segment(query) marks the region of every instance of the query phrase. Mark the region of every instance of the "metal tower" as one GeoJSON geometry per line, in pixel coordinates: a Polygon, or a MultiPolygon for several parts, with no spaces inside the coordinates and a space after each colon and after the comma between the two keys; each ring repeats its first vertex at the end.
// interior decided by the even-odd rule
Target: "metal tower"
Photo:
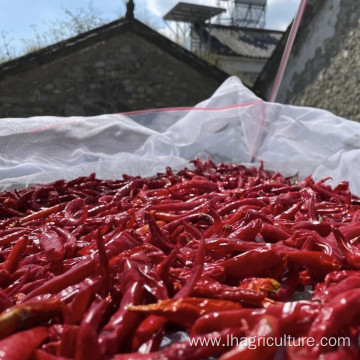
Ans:
{"type": "Polygon", "coordinates": [[[264,28],[265,24],[266,14],[266,0],[217,0],[217,6],[220,6],[226,3],[227,9],[227,13],[230,14],[230,19],[224,19],[219,17],[219,22],[226,22],[230,25],[233,25],[243,27],[247,27],[264,28]]]}
{"type": "Polygon", "coordinates": [[[182,43],[190,37],[191,41],[191,50],[197,52],[199,45],[199,39],[193,36],[194,28],[199,27],[206,23],[209,23],[212,18],[226,11],[226,9],[221,8],[181,2],[179,2],[176,6],[169,11],[163,18],[171,31],[173,32],[177,43],[182,43]],[[175,29],[169,24],[171,23],[175,23],[175,29]]]}

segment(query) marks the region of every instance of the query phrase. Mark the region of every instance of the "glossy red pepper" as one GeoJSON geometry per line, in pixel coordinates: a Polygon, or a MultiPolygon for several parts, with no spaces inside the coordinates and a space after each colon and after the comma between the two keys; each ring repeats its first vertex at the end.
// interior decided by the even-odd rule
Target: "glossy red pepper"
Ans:
{"type": "Polygon", "coordinates": [[[346,239],[339,229],[338,229],[334,227],[333,226],[332,231],[337,241],[347,260],[350,265],[351,266],[356,269],[360,269],[360,247],[357,246],[348,239],[346,239]]]}
{"type": "Polygon", "coordinates": [[[281,256],[271,249],[260,248],[258,249],[251,250],[227,260],[219,262],[219,265],[224,267],[227,278],[233,280],[240,280],[245,278],[254,276],[257,277],[272,277],[276,278],[282,273],[283,267],[283,261],[281,256]]]}
{"type": "Polygon", "coordinates": [[[0,340],[0,360],[25,360],[30,359],[31,355],[40,344],[47,338],[48,334],[48,329],[45,327],[36,327],[31,329],[19,332],[0,340]]]}
{"type": "Polygon", "coordinates": [[[278,350],[277,346],[271,346],[267,345],[267,341],[269,340],[273,341],[280,336],[280,328],[278,319],[270,315],[263,316],[249,333],[248,340],[241,343],[233,349],[220,357],[220,360],[236,360],[240,359],[245,360],[261,359],[266,360],[271,360],[276,354],[278,350]]]}
{"type": "Polygon", "coordinates": [[[244,325],[244,321],[250,328],[256,325],[259,320],[266,315],[274,316],[279,319],[282,333],[294,336],[301,336],[307,333],[312,325],[313,320],[318,316],[321,305],[310,301],[299,301],[297,302],[282,303],[269,306],[265,308],[246,308],[238,310],[234,310],[215,312],[203,315],[195,322],[191,329],[191,334],[196,335],[206,334],[208,332],[214,331],[214,329],[220,330],[228,328],[238,328],[244,325]]]}
{"type": "Polygon", "coordinates": [[[239,309],[243,307],[238,303],[230,301],[201,298],[196,298],[186,297],[184,298],[163,300],[154,304],[146,305],[130,306],[129,310],[143,312],[164,317],[168,320],[178,324],[186,329],[191,327],[196,319],[202,315],[211,312],[239,309]]]}
{"type": "Polygon", "coordinates": [[[10,252],[4,263],[1,264],[1,269],[10,272],[8,273],[13,273],[17,268],[24,255],[25,251],[27,247],[28,241],[27,237],[20,237],[10,252]]]}
{"type": "Polygon", "coordinates": [[[332,300],[336,296],[340,294],[348,291],[354,289],[360,288],[360,273],[356,273],[351,275],[350,275],[337,283],[325,288],[324,287],[320,290],[314,291],[313,300],[316,301],[328,302],[332,300]]]}
{"type": "Polygon", "coordinates": [[[314,338],[314,346],[309,350],[313,353],[317,355],[326,350],[324,346],[322,346],[321,339],[328,338],[338,335],[343,328],[358,324],[357,323],[357,318],[360,314],[360,289],[356,288],[344,292],[336,296],[322,307],[319,313],[313,322],[308,334],[308,336],[314,338]]]}
{"type": "Polygon", "coordinates": [[[102,322],[107,309],[109,305],[108,301],[104,300],[100,300],[102,301],[93,304],[89,310],[85,315],[81,323],[77,334],[75,360],[100,360],[103,358],[99,342],[98,341],[98,330],[102,322]]]}
{"type": "MultiPolygon", "coordinates": [[[[333,189],[324,180],[316,183],[310,177],[301,182],[296,177],[288,178],[265,170],[263,164],[258,169],[232,164],[217,164],[197,159],[192,167],[175,173],[169,168],[162,174],[147,178],[124,175],[123,180],[99,180],[93,174],[67,182],[63,181],[0,193],[0,311],[0,325],[3,329],[4,342],[29,327],[46,326],[46,338],[30,346],[32,359],[75,358],[169,359],[244,358],[250,357],[263,358],[316,359],[318,355],[325,359],[351,355],[357,359],[356,341],[358,320],[359,260],[358,247],[360,211],[359,198],[350,193],[348,184],[344,182],[333,189]],[[350,347],[320,349],[302,348],[294,350],[289,346],[278,351],[264,347],[258,353],[245,347],[230,350],[231,346],[192,346],[183,336],[194,334],[197,339],[222,339],[226,336],[256,336],[265,340],[277,334],[287,334],[296,337],[349,335],[353,343],[350,347]],[[311,297],[311,301],[295,301],[302,296],[311,297]],[[176,336],[182,336],[182,341],[176,340],[176,336]]],[[[20,358],[29,356],[25,350],[20,358]]]]}
{"type": "Polygon", "coordinates": [[[63,302],[57,298],[49,298],[51,299],[46,299],[19,304],[9,308],[0,314],[0,340],[20,330],[26,329],[37,325],[41,325],[51,319],[58,317],[62,317],[63,306],[63,302]]]}
{"type": "Polygon", "coordinates": [[[235,337],[239,337],[245,333],[243,329],[230,330],[226,330],[219,332],[210,333],[200,337],[192,337],[192,343],[189,340],[176,342],[168,346],[161,350],[147,354],[143,354],[139,352],[133,353],[115,355],[111,360],[160,360],[164,359],[168,360],[187,359],[192,359],[197,360],[208,358],[212,356],[217,356],[228,350],[231,347],[226,342],[230,334],[235,337]],[[208,341],[208,345],[199,346],[195,346],[191,344],[201,343],[200,342],[208,341]]]}

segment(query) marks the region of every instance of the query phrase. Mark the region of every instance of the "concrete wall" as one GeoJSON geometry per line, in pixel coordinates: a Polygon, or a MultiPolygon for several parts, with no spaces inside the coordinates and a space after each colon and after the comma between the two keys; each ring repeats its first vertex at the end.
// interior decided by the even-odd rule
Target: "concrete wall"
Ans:
{"type": "MultiPolygon", "coordinates": [[[[326,109],[338,115],[346,118],[360,121],[360,2],[352,0],[310,0],[303,21],[304,25],[299,33],[282,82],[277,100],[279,102],[303,106],[309,106],[326,109]]],[[[265,67],[266,74],[262,73],[263,84],[255,84],[255,90],[259,90],[259,94],[267,99],[272,85],[270,74],[276,74],[278,62],[271,58],[269,65],[265,67]],[[263,86],[265,81],[267,86],[263,86]]]]}
{"type": "Polygon", "coordinates": [[[216,59],[216,63],[219,67],[225,71],[230,74],[239,75],[245,78],[248,82],[252,84],[258,75],[261,71],[268,60],[269,59],[259,59],[247,58],[235,56],[224,56],[215,54],[217,55],[213,55],[216,59]]]}
{"type": "Polygon", "coordinates": [[[32,61],[24,70],[0,71],[0,117],[25,117],[39,115],[56,115],[60,116],[83,115],[91,115],[107,113],[114,113],[132,110],[179,106],[191,106],[211,95],[222,82],[202,73],[140,36],[131,32],[126,32],[64,55],[56,56],[49,62],[32,61]]]}

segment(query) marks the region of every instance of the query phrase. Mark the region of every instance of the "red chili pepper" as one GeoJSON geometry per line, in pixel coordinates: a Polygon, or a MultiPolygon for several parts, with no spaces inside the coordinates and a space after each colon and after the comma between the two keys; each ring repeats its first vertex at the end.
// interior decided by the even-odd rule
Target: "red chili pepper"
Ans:
{"type": "Polygon", "coordinates": [[[263,308],[254,309],[248,308],[217,312],[206,314],[199,318],[194,324],[191,329],[191,334],[195,335],[199,335],[214,331],[214,329],[220,330],[228,328],[238,328],[244,325],[244,322],[251,327],[255,326],[258,321],[266,315],[270,315],[279,319],[282,333],[293,336],[300,336],[306,334],[312,325],[313,321],[319,313],[321,306],[317,303],[306,301],[300,301],[296,302],[282,303],[263,308]]]}
{"type": "Polygon", "coordinates": [[[146,216],[148,221],[149,227],[151,234],[151,243],[152,243],[160,249],[166,254],[167,254],[172,250],[173,250],[175,246],[166,238],[164,234],[158,226],[153,216],[149,214],[148,212],[146,216]]]}
{"type": "MultiPolygon", "coordinates": [[[[62,330],[60,343],[57,350],[55,359],[50,358],[49,360],[58,360],[58,358],[63,359],[70,358],[74,358],[76,349],[76,344],[77,336],[79,329],[79,325],[63,325],[61,329],[62,330]]],[[[36,358],[37,353],[42,350],[37,350],[34,357],[36,358]]],[[[45,354],[40,354],[44,356],[44,360],[46,360],[45,354]]],[[[41,356],[38,358],[41,359],[41,356]]]]}
{"type": "Polygon", "coordinates": [[[232,280],[240,280],[249,277],[273,277],[275,278],[283,272],[283,261],[280,255],[273,250],[262,248],[251,250],[227,260],[219,262],[219,265],[224,266],[226,277],[232,280]],[[277,275],[275,276],[271,276],[271,274],[277,275]]]}
{"type": "Polygon", "coordinates": [[[61,221],[62,225],[66,226],[70,226],[79,225],[85,221],[87,217],[88,213],[88,211],[85,203],[84,200],[79,198],[80,199],[75,199],[67,203],[64,210],[64,217],[61,221]]]}
{"type": "Polygon", "coordinates": [[[48,228],[44,228],[40,236],[39,240],[41,245],[45,251],[45,255],[47,259],[50,263],[56,263],[61,262],[64,258],[65,254],[65,250],[63,242],[61,238],[57,232],[53,231],[48,228]]]}
{"type": "Polygon", "coordinates": [[[195,222],[193,223],[200,222],[204,222],[208,225],[213,223],[214,219],[209,215],[205,213],[195,213],[193,214],[187,215],[176,220],[170,222],[166,224],[162,227],[162,230],[166,230],[170,233],[176,229],[179,226],[187,222],[195,222]]]}
{"type": "Polygon", "coordinates": [[[138,311],[152,314],[164,317],[170,321],[179,324],[186,329],[191,327],[195,320],[200,316],[210,312],[239,309],[243,307],[239,304],[231,301],[200,298],[193,298],[187,297],[185,298],[163,300],[154,304],[146,305],[130,306],[129,309],[133,311],[138,311]]]}
{"type": "Polygon", "coordinates": [[[302,203],[301,202],[294,204],[292,207],[287,210],[276,216],[276,219],[283,219],[292,220],[300,209],[301,209],[302,203]]]}
{"type": "Polygon", "coordinates": [[[218,186],[212,182],[204,180],[193,179],[188,181],[184,182],[171,186],[171,187],[167,189],[172,192],[179,192],[183,191],[187,193],[188,193],[192,190],[197,190],[201,192],[207,192],[214,191],[218,190],[218,186]]]}
{"type": "Polygon", "coordinates": [[[167,321],[167,320],[164,316],[149,315],[140,323],[135,332],[132,341],[132,351],[138,350],[140,346],[149,341],[160,334],[163,330],[163,328],[167,321]]]}
{"type": "Polygon", "coordinates": [[[123,349],[126,349],[132,345],[126,342],[126,340],[135,330],[141,320],[141,315],[129,310],[129,305],[138,305],[142,303],[145,290],[143,281],[140,275],[139,263],[131,259],[124,259],[122,263],[122,269],[123,275],[122,288],[123,295],[117,311],[112,315],[108,323],[103,328],[99,336],[99,340],[102,347],[102,353],[112,355],[123,349]]]}
{"type": "Polygon", "coordinates": [[[270,298],[277,301],[286,301],[292,297],[292,296],[295,292],[298,286],[299,282],[299,274],[298,269],[294,266],[288,266],[285,270],[280,280],[280,284],[281,288],[276,292],[271,292],[269,295],[270,298]]]}
{"type": "Polygon", "coordinates": [[[101,272],[102,278],[103,276],[104,288],[104,292],[105,296],[110,291],[111,291],[112,286],[111,282],[109,264],[108,258],[106,253],[106,249],[101,231],[100,228],[97,232],[96,237],[96,242],[98,250],[99,260],[101,272]]]}
{"type": "Polygon", "coordinates": [[[0,292],[0,313],[1,313],[5,310],[13,305],[11,299],[10,301],[10,297],[5,294],[4,292],[0,292]]]}
{"type": "Polygon", "coordinates": [[[29,233],[29,230],[24,228],[9,228],[11,229],[3,230],[2,232],[2,236],[0,236],[0,246],[7,246],[12,242],[19,239],[22,236],[29,233]]]}
{"type": "Polygon", "coordinates": [[[337,200],[337,201],[345,203],[345,204],[350,202],[348,196],[344,196],[336,193],[327,189],[324,185],[320,183],[316,183],[316,184],[308,178],[305,181],[309,187],[320,195],[323,199],[328,200],[337,200]]]}
{"type": "Polygon", "coordinates": [[[117,191],[112,200],[112,202],[115,202],[121,200],[123,197],[128,196],[133,189],[140,188],[144,183],[143,179],[136,177],[117,191]]]}
{"type": "MultiPolygon", "coordinates": [[[[257,356],[248,349],[237,349],[224,356],[231,346],[193,347],[186,341],[163,346],[173,332],[199,333],[210,339],[227,335],[257,336],[262,323],[268,331],[275,317],[280,333],[300,337],[309,336],[314,319],[335,334],[348,335],[356,342],[357,329],[356,301],[349,292],[360,290],[358,278],[358,246],[360,210],[358,198],[350,193],[347,182],[332,189],[322,181],[316,183],[309,177],[303,182],[264,170],[263,164],[257,169],[231,164],[218,164],[196,160],[192,169],[185,169],[175,174],[170,168],[150,179],[125,175],[122,180],[98,180],[94,174],[67,182],[63,181],[0,193],[0,310],[10,314],[14,307],[60,299],[62,308],[42,313],[34,308],[28,311],[29,320],[15,321],[25,310],[19,310],[9,317],[18,332],[29,326],[48,324],[49,334],[42,345],[35,346],[31,357],[79,357],[110,358],[118,352],[139,351],[143,353],[116,354],[116,358],[139,358],[166,359],[191,358],[257,356]],[[312,300],[307,302],[295,302],[305,285],[313,285],[312,300]],[[326,324],[324,308],[333,315],[333,309],[339,309],[340,316],[353,315],[354,320],[347,321],[332,315],[326,324]],[[229,303],[244,307],[240,310],[222,311],[229,303]],[[345,291],[349,291],[338,305],[332,302],[345,291]]],[[[315,359],[319,353],[304,349],[293,351],[288,347],[273,355],[299,359],[303,354],[315,359]]],[[[343,353],[326,350],[328,356],[338,357],[343,353]]],[[[260,356],[265,357],[268,349],[264,348],[260,356]]],[[[352,345],[348,353],[357,354],[352,345]]],[[[303,295],[309,296],[310,289],[306,288],[303,295]]]]}
{"type": "Polygon", "coordinates": [[[358,221],[357,223],[342,225],[344,226],[339,227],[339,229],[344,236],[347,241],[352,242],[357,240],[357,239],[360,235],[360,224],[358,221]]]}
{"type": "Polygon", "coordinates": [[[89,311],[85,315],[77,334],[76,349],[75,360],[99,360],[103,358],[98,340],[98,329],[102,322],[104,317],[104,314],[109,305],[108,301],[103,300],[98,303],[93,304],[89,311]]]}
{"type": "Polygon", "coordinates": [[[63,302],[57,298],[52,298],[20,304],[9,308],[0,314],[0,340],[20,330],[26,329],[37,325],[41,325],[51,319],[62,316],[63,302]]]}
{"type": "Polygon", "coordinates": [[[297,248],[300,250],[321,251],[328,255],[335,257],[339,262],[343,262],[343,255],[337,244],[336,240],[330,237],[331,234],[326,237],[326,239],[320,236],[317,232],[305,229],[300,229],[302,230],[297,230],[293,233],[292,237],[288,239],[283,241],[284,244],[297,248]]]}
{"type": "Polygon", "coordinates": [[[57,276],[51,279],[43,285],[35,289],[25,296],[24,300],[30,299],[38,295],[43,294],[49,293],[54,294],[60,291],[68,286],[73,285],[83,280],[87,277],[91,275],[95,272],[96,265],[96,261],[89,257],[84,261],[80,262],[80,263],[63,274],[57,276]]]}
{"type": "Polygon", "coordinates": [[[219,215],[223,216],[230,213],[232,211],[239,208],[240,206],[247,205],[252,205],[259,209],[266,206],[265,202],[259,199],[254,198],[251,198],[247,199],[242,199],[234,201],[228,204],[219,209],[219,215]]]}
{"type": "Polygon", "coordinates": [[[268,249],[272,248],[269,245],[262,242],[256,242],[237,239],[233,239],[221,237],[222,238],[216,238],[206,239],[206,246],[207,250],[211,253],[213,258],[216,259],[223,257],[227,254],[232,253],[236,253],[240,252],[241,253],[252,250],[257,249],[268,249]]]}
{"type": "Polygon", "coordinates": [[[167,277],[170,267],[172,263],[176,258],[176,257],[179,253],[179,251],[178,249],[174,249],[157,267],[156,274],[167,286],[171,285],[167,282],[167,277]]]}
{"type": "Polygon", "coordinates": [[[24,253],[27,247],[28,241],[27,237],[20,237],[11,251],[3,264],[1,264],[1,269],[10,272],[8,273],[13,273],[17,268],[24,255],[24,253]]]}
{"type": "Polygon", "coordinates": [[[288,239],[291,235],[291,234],[288,229],[279,228],[280,227],[264,222],[263,221],[260,233],[265,241],[268,242],[275,243],[279,241],[288,239]]]}
{"type": "Polygon", "coordinates": [[[203,236],[199,241],[198,249],[197,252],[193,265],[192,273],[188,279],[185,285],[175,294],[173,298],[175,299],[179,299],[181,298],[190,296],[191,293],[196,283],[199,279],[203,270],[204,260],[206,247],[205,246],[205,240],[203,236]]]}
{"type": "Polygon", "coordinates": [[[65,313],[65,322],[68,324],[76,324],[80,323],[83,317],[91,302],[92,297],[103,289],[103,282],[98,278],[92,280],[88,279],[81,285],[76,287],[73,293],[70,291],[68,292],[70,296],[66,298],[68,302],[69,298],[73,298],[71,302],[67,306],[65,313]]]}
{"type": "Polygon", "coordinates": [[[0,341],[0,360],[25,360],[30,359],[30,357],[37,347],[47,338],[48,334],[48,329],[44,327],[37,327],[35,328],[19,332],[8,337],[0,341]]]}
{"type": "MultiPolygon", "coordinates": [[[[40,219],[45,217],[51,214],[59,211],[63,209],[66,205],[64,204],[58,204],[48,208],[46,208],[39,211],[26,216],[17,220],[18,224],[24,224],[33,220],[40,219]]],[[[9,226],[10,228],[14,226],[15,226],[15,222],[9,226]]]]}
{"type": "Polygon", "coordinates": [[[155,204],[150,207],[150,212],[154,211],[157,212],[166,212],[173,211],[177,212],[180,211],[191,210],[198,207],[198,206],[203,205],[207,200],[204,198],[200,198],[202,199],[192,200],[184,202],[179,201],[175,202],[164,202],[159,204],[155,204]]]}
{"type": "Polygon", "coordinates": [[[298,251],[296,252],[291,252],[286,254],[287,258],[292,264],[296,264],[307,268],[311,271],[313,275],[321,278],[328,272],[340,269],[341,263],[335,258],[329,255],[320,252],[312,251],[298,251]]]}
{"type": "Polygon", "coordinates": [[[349,264],[356,269],[360,269],[360,248],[358,247],[350,241],[346,239],[339,229],[338,229],[334,227],[333,226],[332,231],[338,243],[340,248],[343,252],[349,264]]]}
{"type": "MultiPolygon", "coordinates": [[[[326,360],[351,360],[359,358],[359,353],[358,349],[354,346],[347,346],[339,349],[335,351],[331,351],[323,354],[319,357],[315,354],[311,353],[310,351],[298,346],[297,344],[301,344],[301,340],[298,340],[294,346],[289,346],[287,349],[287,355],[290,360],[319,360],[317,359],[326,360]]],[[[306,343],[306,341],[303,342],[306,343]]]]}
{"type": "Polygon", "coordinates": [[[332,300],[336,296],[349,290],[353,289],[360,288],[360,272],[355,274],[351,275],[340,281],[338,283],[328,287],[324,288],[320,291],[314,292],[313,300],[316,301],[328,302],[332,300]]]}
{"type": "Polygon", "coordinates": [[[73,234],[66,230],[62,228],[56,227],[51,227],[51,230],[54,230],[61,238],[63,242],[63,245],[65,253],[65,257],[71,257],[76,249],[77,243],[76,237],[73,234]]]}
{"type": "Polygon", "coordinates": [[[320,235],[324,237],[329,235],[330,234],[332,230],[332,226],[339,226],[342,224],[337,224],[337,225],[331,222],[327,221],[299,221],[292,226],[292,229],[296,230],[300,229],[304,229],[311,230],[316,232],[320,235]]]}
{"type": "Polygon", "coordinates": [[[253,241],[255,237],[260,231],[262,227],[262,221],[259,219],[254,219],[256,220],[251,220],[247,225],[240,227],[236,230],[232,232],[231,233],[229,237],[231,239],[237,239],[247,241],[253,241]]]}
{"type": "Polygon", "coordinates": [[[48,352],[45,351],[40,349],[37,349],[32,355],[31,360],[68,360],[68,357],[65,357],[53,355],[48,352]]]}
{"type": "MultiPolygon", "coordinates": [[[[52,195],[54,196],[54,194],[58,195],[55,189],[51,186],[43,186],[35,188],[31,195],[30,204],[32,208],[33,209],[37,211],[41,209],[41,205],[38,201],[42,198],[44,198],[44,194],[46,194],[48,198],[52,195]]],[[[49,198],[48,201],[46,202],[49,202],[49,198]]]]}
{"type": "Polygon", "coordinates": [[[206,213],[211,216],[213,224],[212,226],[204,231],[204,237],[206,237],[207,238],[212,236],[220,231],[222,227],[222,220],[218,213],[212,208],[210,206],[207,210],[206,208],[206,213]]]}
{"type": "Polygon", "coordinates": [[[280,336],[280,328],[278,319],[270,315],[266,315],[258,321],[256,325],[249,334],[248,338],[233,349],[220,357],[220,360],[250,360],[257,359],[270,360],[274,357],[278,350],[277,346],[271,346],[267,345],[267,341],[269,340],[273,341],[280,336]]]}
{"type": "Polygon", "coordinates": [[[192,344],[189,340],[176,342],[159,351],[147,354],[143,354],[139,352],[127,354],[118,354],[111,358],[111,360],[160,360],[164,359],[168,360],[187,359],[204,359],[221,354],[225,351],[229,349],[230,346],[226,342],[231,334],[235,337],[239,337],[244,334],[243,329],[230,330],[226,330],[219,332],[210,333],[200,337],[192,337],[192,344]],[[199,344],[201,340],[208,343],[208,345],[198,346],[190,345],[193,344],[199,344]]]}
{"type": "Polygon", "coordinates": [[[267,296],[267,292],[260,288],[256,289],[251,289],[226,285],[220,283],[209,277],[202,277],[196,284],[193,291],[192,290],[192,295],[198,297],[205,297],[211,299],[216,299],[236,301],[245,304],[249,304],[253,306],[259,306],[265,298],[267,296]]]}
{"type": "Polygon", "coordinates": [[[338,335],[342,328],[357,324],[357,318],[360,314],[360,289],[356,288],[347,291],[336,296],[322,307],[318,315],[313,322],[308,334],[308,336],[314,339],[315,346],[310,349],[311,352],[317,355],[324,351],[326,349],[321,346],[321,339],[328,338],[338,335]]]}

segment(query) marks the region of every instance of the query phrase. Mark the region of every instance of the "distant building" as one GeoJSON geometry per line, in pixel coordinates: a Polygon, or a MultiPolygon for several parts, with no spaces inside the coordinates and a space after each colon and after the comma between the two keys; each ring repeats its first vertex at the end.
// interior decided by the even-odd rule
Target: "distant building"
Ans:
{"type": "Polygon", "coordinates": [[[194,44],[193,51],[198,55],[207,59],[228,73],[234,75],[238,75],[250,85],[254,82],[273,52],[284,33],[279,31],[255,28],[209,24],[202,24],[193,27],[192,35],[194,44]]]}
{"type": "MultiPolygon", "coordinates": [[[[295,105],[316,107],[328,110],[340,116],[350,119],[360,121],[360,2],[352,0],[336,0],[332,1],[314,0],[309,0],[280,88],[276,101],[295,105]]],[[[258,78],[254,86],[254,91],[264,99],[268,99],[286,42],[289,30],[286,33],[258,78]]]]}
{"type": "Polygon", "coordinates": [[[191,51],[232,75],[238,75],[247,85],[251,85],[255,80],[272,54],[284,32],[265,29],[266,0],[217,0],[218,5],[227,5],[227,9],[219,6],[213,7],[189,3],[179,2],[164,16],[164,20],[176,24],[175,31],[177,39],[190,37],[191,51]]]}
{"type": "Polygon", "coordinates": [[[55,115],[62,116],[81,115],[85,116],[153,108],[185,106],[192,106],[210,96],[229,75],[203,60],[142,23],[132,18],[130,8],[127,18],[118,20],[72,38],[10,61],[0,64],[0,117],[26,117],[40,115],[55,115]]]}

